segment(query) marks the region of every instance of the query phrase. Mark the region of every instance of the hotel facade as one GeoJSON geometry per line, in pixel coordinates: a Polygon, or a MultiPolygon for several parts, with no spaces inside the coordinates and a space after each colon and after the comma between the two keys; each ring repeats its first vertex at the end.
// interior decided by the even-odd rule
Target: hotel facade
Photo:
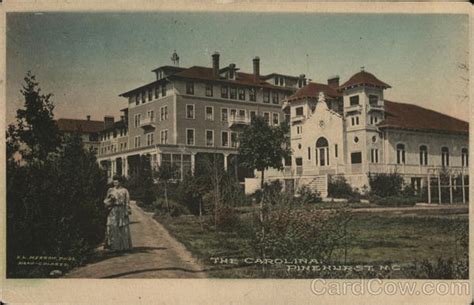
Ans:
{"type": "Polygon", "coordinates": [[[99,135],[98,162],[108,170],[109,177],[115,174],[127,176],[138,172],[143,155],[149,155],[153,167],[167,162],[179,168],[181,178],[187,173],[191,173],[206,156],[219,156],[225,168],[233,170],[249,192],[256,187],[259,178],[238,166],[238,140],[240,128],[249,124],[254,116],[263,116],[270,125],[278,125],[285,120],[290,124],[292,157],[286,161],[284,171],[270,170],[266,177],[270,180],[279,179],[294,185],[307,185],[327,196],[328,182],[331,176],[344,176],[351,185],[358,188],[368,186],[369,173],[399,172],[415,189],[421,189],[429,178],[448,168],[453,174],[468,174],[468,123],[416,105],[385,100],[383,92],[391,87],[369,72],[362,70],[340,85],[338,76],[328,79],[326,84],[309,82],[304,75],[294,76],[275,73],[260,75],[260,58],[253,58],[253,73],[240,72],[234,63],[221,67],[219,53],[214,53],[211,67],[194,66],[189,68],[179,67],[177,54],[173,54],[174,66],[161,66],[153,71],[156,77],[154,81],[120,94],[128,103],[120,120],[111,124],[99,135]]]}
{"type": "Polygon", "coordinates": [[[158,166],[163,163],[173,164],[179,168],[181,178],[187,173],[195,171],[196,164],[210,156],[217,156],[222,162],[225,169],[233,169],[240,181],[253,174],[239,167],[237,157],[239,132],[242,126],[249,125],[252,117],[263,116],[270,125],[278,125],[286,118],[282,109],[282,103],[298,89],[304,87],[307,81],[304,75],[293,76],[274,73],[266,75],[260,75],[260,58],[253,58],[253,73],[240,72],[236,65],[232,63],[221,68],[219,53],[214,53],[211,59],[212,67],[195,66],[187,68],[177,66],[177,55],[173,54],[174,66],[163,66],[153,70],[157,79],[147,84],[127,91],[119,95],[128,101],[128,106],[122,110],[123,114],[119,126],[104,130],[100,136],[101,143],[98,152],[98,160],[102,166],[107,169],[110,177],[115,174],[127,176],[137,172],[140,167],[141,156],[149,155],[153,166],[158,166]]]}

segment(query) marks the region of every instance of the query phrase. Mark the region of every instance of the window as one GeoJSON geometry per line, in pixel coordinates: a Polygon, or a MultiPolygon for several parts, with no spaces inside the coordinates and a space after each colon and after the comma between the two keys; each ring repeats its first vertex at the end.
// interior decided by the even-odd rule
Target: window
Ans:
{"type": "Polygon", "coordinates": [[[212,130],[206,130],[206,146],[213,146],[214,144],[214,131],[212,130]]]}
{"type": "Polygon", "coordinates": [[[159,86],[156,86],[154,90],[155,99],[159,98],[159,86]]]}
{"type": "Polygon", "coordinates": [[[428,150],[426,145],[421,145],[419,148],[419,153],[420,165],[427,165],[428,163],[428,150]]]}
{"type": "Polygon", "coordinates": [[[146,135],[147,139],[147,146],[153,145],[154,143],[154,133],[149,133],[146,135]]]}
{"type": "Polygon", "coordinates": [[[351,125],[354,126],[359,125],[359,117],[357,116],[353,116],[355,117],[351,117],[351,125]]]}
{"type": "Polygon", "coordinates": [[[335,158],[338,158],[338,145],[336,144],[334,145],[335,153],[335,158]]]}
{"type": "Polygon", "coordinates": [[[295,110],[296,117],[297,116],[303,116],[303,107],[297,107],[295,110]]]}
{"type": "Polygon", "coordinates": [[[297,131],[297,134],[301,134],[302,132],[302,126],[298,126],[296,127],[297,131]]]}
{"type": "Polygon", "coordinates": [[[194,93],[194,82],[186,82],[186,93],[189,94],[193,95],[194,93]]]}
{"type": "Polygon", "coordinates": [[[137,93],[135,96],[135,104],[138,105],[139,105],[140,101],[140,95],[137,93]]]}
{"type": "Polygon", "coordinates": [[[277,85],[279,84],[279,77],[277,76],[275,76],[274,80],[274,84],[277,85]]]}
{"type": "Polygon", "coordinates": [[[161,93],[162,97],[166,96],[167,91],[167,87],[166,84],[163,84],[161,87],[161,93]]]}
{"type": "Polygon", "coordinates": [[[144,103],[146,102],[146,94],[147,93],[143,92],[141,94],[141,102],[144,103]]]}
{"type": "Polygon", "coordinates": [[[160,133],[160,143],[163,144],[168,144],[168,130],[162,130],[160,133]]]}
{"type": "Polygon", "coordinates": [[[449,151],[448,147],[442,147],[441,150],[442,166],[449,166],[449,151]]]}
{"type": "Polygon", "coordinates": [[[269,103],[270,101],[270,92],[268,90],[264,90],[263,93],[263,102],[265,103],[269,103]]]}
{"type": "Polygon", "coordinates": [[[461,153],[462,161],[462,165],[463,167],[467,167],[469,166],[468,153],[468,149],[466,148],[462,148],[461,153]]]}
{"type": "Polygon", "coordinates": [[[236,109],[231,109],[230,112],[230,116],[231,120],[235,120],[236,119],[236,115],[237,111],[236,109]]]}
{"type": "Polygon", "coordinates": [[[371,149],[371,163],[378,163],[379,161],[379,157],[378,159],[379,154],[378,149],[371,149]]]}
{"type": "Polygon", "coordinates": [[[308,160],[311,160],[311,148],[309,147],[307,148],[308,160]]]}
{"type": "Polygon", "coordinates": [[[136,114],[134,117],[134,127],[136,128],[140,126],[141,116],[141,114],[136,114]]]}
{"type": "Polygon", "coordinates": [[[195,117],[194,109],[194,105],[192,104],[187,104],[186,107],[186,118],[189,119],[194,119],[195,117]]]}
{"type": "Polygon", "coordinates": [[[316,142],[316,149],[315,153],[316,165],[323,166],[329,165],[329,145],[327,139],[323,137],[320,137],[316,142]]]}
{"type": "Polygon", "coordinates": [[[228,121],[228,109],[226,108],[221,108],[221,121],[226,122],[228,121]]]}
{"type": "Polygon", "coordinates": [[[160,109],[160,120],[163,121],[168,119],[168,115],[167,106],[162,106],[160,109]]]}
{"type": "Polygon", "coordinates": [[[245,119],[246,115],[246,111],[241,109],[240,111],[239,109],[239,118],[241,119],[245,119]]]}
{"type": "Polygon", "coordinates": [[[243,88],[239,88],[238,91],[238,96],[239,100],[245,100],[245,89],[243,88]]]}
{"type": "Polygon", "coordinates": [[[147,115],[151,122],[152,121],[153,123],[154,119],[154,112],[153,110],[149,110],[147,113],[147,115]]]}
{"type": "Polygon", "coordinates": [[[140,136],[136,136],[134,139],[135,143],[134,141],[134,147],[137,148],[141,146],[141,138],[140,136]]]}
{"type": "Polygon", "coordinates": [[[221,89],[221,98],[228,98],[228,87],[226,86],[222,86],[221,89]]]}
{"type": "Polygon", "coordinates": [[[256,101],[256,89],[254,88],[250,88],[249,91],[249,97],[250,101],[256,101]]]}
{"type": "Polygon", "coordinates": [[[231,132],[231,147],[234,148],[238,147],[238,136],[237,132],[231,132]]]}
{"type": "Polygon", "coordinates": [[[194,135],[194,129],[186,129],[186,144],[189,145],[193,145],[195,144],[194,135]]]}
{"type": "Polygon", "coordinates": [[[355,142],[353,143],[358,143],[359,141],[359,139],[356,135],[353,140],[355,142]]]}
{"type": "Polygon", "coordinates": [[[214,110],[213,112],[214,108],[211,106],[206,106],[206,112],[205,119],[208,120],[214,120],[214,110]]]}
{"type": "Polygon", "coordinates": [[[352,153],[351,154],[351,164],[358,164],[362,163],[362,156],[361,152],[354,152],[352,153]]]}
{"type": "Polygon", "coordinates": [[[254,119],[256,118],[256,111],[250,111],[250,118],[251,122],[255,120],[254,119]]]}
{"type": "Polygon", "coordinates": [[[270,113],[268,112],[264,112],[264,119],[267,124],[270,124],[270,113]]]}
{"type": "Polygon", "coordinates": [[[405,145],[403,144],[397,144],[396,148],[397,152],[397,164],[405,164],[405,145]]]}
{"type": "Polygon", "coordinates": [[[279,113],[274,113],[272,114],[273,118],[273,125],[278,126],[279,124],[279,113]]]}
{"type": "Polygon", "coordinates": [[[359,104],[359,96],[357,95],[353,96],[351,96],[350,99],[350,106],[360,105],[359,104]]]}
{"type": "Polygon", "coordinates": [[[227,131],[223,131],[221,134],[221,146],[226,147],[230,146],[229,145],[228,140],[228,133],[227,131]]]}
{"type": "Polygon", "coordinates": [[[151,87],[148,91],[148,99],[150,102],[153,98],[153,93],[151,87]]]}
{"type": "Polygon", "coordinates": [[[231,87],[230,90],[230,99],[237,99],[237,89],[235,87],[231,87]]]}
{"type": "Polygon", "coordinates": [[[373,105],[377,105],[378,103],[378,96],[374,95],[369,95],[369,104],[373,106],[373,105]]]}
{"type": "Polygon", "coordinates": [[[280,86],[284,86],[285,77],[284,79],[284,77],[280,77],[280,86]]]}
{"type": "Polygon", "coordinates": [[[213,85],[211,84],[206,84],[205,90],[205,94],[206,96],[211,97],[213,96],[213,85]]]}
{"type": "Polygon", "coordinates": [[[279,96],[278,92],[272,92],[272,103],[274,104],[278,104],[279,102],[279,96]]]}

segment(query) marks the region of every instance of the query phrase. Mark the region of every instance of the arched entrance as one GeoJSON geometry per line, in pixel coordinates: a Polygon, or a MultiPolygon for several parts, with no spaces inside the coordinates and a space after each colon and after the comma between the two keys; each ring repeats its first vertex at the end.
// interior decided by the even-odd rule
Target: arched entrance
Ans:
{"type": "Polygon", "coordinates": [[[316,153],[315,157],[317,166],[328,166],[329,164],[329,145],[327,139],[323,137],[321,137],[317,139],[316,144],[316,153]]]}

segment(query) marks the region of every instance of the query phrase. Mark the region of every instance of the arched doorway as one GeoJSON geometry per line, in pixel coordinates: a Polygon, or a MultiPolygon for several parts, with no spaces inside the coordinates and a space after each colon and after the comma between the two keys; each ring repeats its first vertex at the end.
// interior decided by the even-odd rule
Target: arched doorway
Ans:
{"type": "Polygon", "coordinates": [[[327,139],[323,137],[320,137],[316,142],[316,153],[315,157],[317,166],[328,166],[329,164],[329,145],[327,139]]]}

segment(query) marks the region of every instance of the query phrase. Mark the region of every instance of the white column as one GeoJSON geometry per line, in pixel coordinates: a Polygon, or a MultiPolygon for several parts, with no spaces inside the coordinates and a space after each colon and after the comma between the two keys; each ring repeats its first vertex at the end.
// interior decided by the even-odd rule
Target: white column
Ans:
{"type": "Polygon", "coordinates": [[[191,153],[191,171],[194,176],[195,170],[195,157],[196,153],[191,153]]]}
{"type": "Polygon", "coordinates": [[[224,170],[227,170],[228,165],[227,158],[229,154],[224,153],[223,156],[224,154],[224,170]]]}

